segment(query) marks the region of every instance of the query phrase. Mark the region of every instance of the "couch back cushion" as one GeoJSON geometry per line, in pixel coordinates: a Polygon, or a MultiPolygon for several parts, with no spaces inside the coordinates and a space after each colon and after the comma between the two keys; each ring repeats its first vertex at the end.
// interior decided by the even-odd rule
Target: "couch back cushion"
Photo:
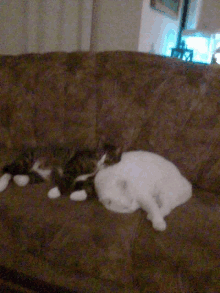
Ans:
{"type": "Polygon", "coordinates": [[[220,81],[220,69],[217,67],[187,63],[170,58],[135,52],[114,52],[86,53],[88,52],[32,54],[16,56],[0,56],[0,80],[1,84],[0,99],[0,145],[16,148],[24,146],[41,146],[70,144],[84,146],[97,146],[97,139],[103,141],[108,140],[123,147],[125,151],[132,149],[142,149],[155,152],[167,158],[176,164],[187,178],[199,186],[211,191],[219,191],[220,181],[220,105],[219,101],[220,81]]]}
{"type": "Polygon", "coordinates": [[[85,145],[90,145],[95,143],[95,129],[96,105],[94,97],[95,92],[94,81],[94,70],[95,62],[94,55],[87,53],[61,53],[29,54],[17,56],[0,56],[0,78],[1,82],[0,101],[0,144],[10,147],[17,148],[24,146],[35,146],[53,144],[75,143],[85,145]]]}
{"type": "Polygon", "coordinates": [[[124,150],[133,149],[141,149],[153,151],[167,158],[176,164],[187,178],[201,187],[214,191],[220,191],[220,105],[219,101],[220,85],[220,68],[183,62],[174,59],[140,53],[124,52],[105,52],[97,54],[98,102],[98,115],[97,122],[99,136],[103,136],[124,147],[124,150]]]}

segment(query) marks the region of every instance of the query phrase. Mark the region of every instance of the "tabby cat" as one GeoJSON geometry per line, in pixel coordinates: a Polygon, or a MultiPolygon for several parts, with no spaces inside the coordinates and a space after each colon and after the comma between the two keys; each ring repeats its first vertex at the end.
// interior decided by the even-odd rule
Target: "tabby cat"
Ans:
{"type": "Polygon", "coordinates": [[[6,164],[2,169],[2,176],[0,179],[0,192],[4,191],[12,180],[19,186],[25,186],[29,183],[33,184],[42,182],[50,179],[52,168],[57,168],[58,170],[63,160],[67,159],[70,154],[71,148],[65,148],[51,147],[45,148],[41,148],[26,148],[20,151],[20,153],[10,164],[6,164]]]}
{"type": "Polygon", "coordinates": [[[80,150],[76,151],[74,155],[67,161],[62,170],[62,172],[58,172],[55,168],[52,173],[53,188],[48,192],[48,198],[56,198],[62,195],[68,195],[73,200],[84,200],[88,197],[89,198],[93,195],[95,195],[94,184],[94,178],[97,172],[105,167],[113,165],[119,162],[121,158],[121,150],[110,144],[105,144],[102,150],[94,150],[88,149],[80,150]]]}
{"type": "Polygon", "coordinates": [[[120,161],[121,151],[114,146],[106,143],[102,148],[92,149],[74,150],[70,148],[51,148],[29,149],[22,151],[20,155],[10,164],[5,165],[2,170],[3,175],[0,179],[0,192],[4,191],[7,187],[10,181],[13,180],[18,186],[25,186],[29,183],[33,184],[46,181],[50,181],[52,186],[48,193],[48,198],[56,198],[62,195],[70,195],[70,199],[75,200],[83,200],[94,195],[93,178],[98,171],[106,166],[109,166],[120,161]]]}

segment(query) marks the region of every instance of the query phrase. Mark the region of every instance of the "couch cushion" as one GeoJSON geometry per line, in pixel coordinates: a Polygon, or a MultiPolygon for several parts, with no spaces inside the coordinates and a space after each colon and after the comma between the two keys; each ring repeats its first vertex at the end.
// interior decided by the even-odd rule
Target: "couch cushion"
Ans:
{"type": "Polygon", "coordinates": [[[79,276],[79,287],[84,277],[88,285],[90,282],[100,284],[105,283],[109,284],[109,288],[113,287],[123,288],[122,292],[136,292],[127,290],[126,288],[133,288],[132,243],[136,235],[137,227],[140,221],[140,211],[130,215],[122,215],[108,212],[98,201],[94,200],[79,203],[71,201],[67,198],[62,198],[54,200],[49,199],[46,194],[50,184],[42,183],[44,184],[30,185],[26,187],[19,187],[12,184],[0,195],[0,212],[1,236],[0,240],[1,258],[1,264],[7,267],[58,285],[69,286],[77,285],[77,281],[74,276],[79,276]]]}
{"type": "Polygon", "coordinates": [[[95,145],[96,105],[96,101],[94,98],[95,91],[94,72],[95,61],[94,54],[86,53],[60,53],[35,54],[26,54],[18,56],[0,56],[0,71],[1,81],[0,104],[0,145],[17,148],[23,146],[35,146],[53,144],[61,144],[70,142],[81,145],[95,145]]]}
{"type": "Polygon", "coordinates": [[[194,189],[194,196],[185,204],[175,209],[166,219],[168,226],[167,230],[162,233],[154,231],[149,232],[149,227],[150,223],[146,220],[143,220],[142,225],[139,226],[139,235],[136,239],[134,246],[135,251],[134,258],[134,265],[136,269],[136,281],[142,292],[201,292],[220,292],[220,203],[220,199],[216,195],[200,189],[194,189]]]}
{"type": "Polygon", "coordinates": [[[58,53],[26,54],[18,56],[0,56],[1,91],[0,96],[0,145],[17,148],[26,145],[37,146],[42,145],[71,143],[75,145],[96,146],[98,139],[110,140],[126,149],[142,149],[151,150],[173,161],[190,181],[210,191],[219,192],[220,181],[220,161],[219,157],[220,149],[220,107],[219,100],[220,82],[220,68],[183,62],[170,58],[135,52],[112,52],[90,53],[86,52],[58,53]]]}
{"type": "Polygon", "coordinates": [[[220,180],[220,105],[219,101],[220,83],[220,68],[214,68],[208,66],[182,62],[174,59],[134,52],[102,52],[97,54],[97,75],[98,79],[97,102],[98,110],[97,123],[98,135],[117,143],[126,149],[141,149],[153,151],[167,158],[176,164],[184,175],[192,182],[210,191],[219,192],[220,180]]]}

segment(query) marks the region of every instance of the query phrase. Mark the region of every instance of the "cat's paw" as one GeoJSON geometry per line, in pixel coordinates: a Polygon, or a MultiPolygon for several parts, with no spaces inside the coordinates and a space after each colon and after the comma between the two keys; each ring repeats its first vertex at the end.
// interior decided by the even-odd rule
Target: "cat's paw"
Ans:
{"type": "Polygon", "coordinates": [[[70,194],[70,199],[76,201],[82,201],[87,199],[87,194],[85,190],[81,190],[79,191],[75,191],[70,194]]]}
{"type": "Polygon", "coordinates": [[[50,189],[47,195],[48,195],[49,198],[53,199],[57,198],[61,196],[61,192],[59,191],[58,187],[53,187],[55,188],[50,189]]]}
{"type": "Polygon", "coordinates": [[[7,173],[5,173],[0,179],[0,192],[2,192],[6,189],[8,185],[10,180],[11,180],[12,176],[11,174],[7,173]]]}
{"type": "Polygon", "coordinates": [[[167,226],[165,221],[163,220],[156,220],[158,221],[153,221],[152,224],[153,224],[153,228],[158,231],[164,231],[165,230],[167,226]]]}
{"type": "Polygon", "coordinates": [[[22,187],[26,186],[29,182],[30,179],[28,175],[16,175],[13,177],[13,181],[19,186],[22,187]]]}

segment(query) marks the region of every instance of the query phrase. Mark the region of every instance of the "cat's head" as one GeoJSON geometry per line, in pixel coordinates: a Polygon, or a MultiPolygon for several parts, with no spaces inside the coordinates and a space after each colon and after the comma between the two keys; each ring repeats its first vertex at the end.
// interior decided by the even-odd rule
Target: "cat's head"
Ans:
{"type": "MultiPolygon", "coordinates": [[[[126,190],[122,190],[122,188],[118,187],[116,183],[116,188],[113,187],[110,193],[109,193],[105,196],[103,193],[100,197],[99,195],[99,200],[105,207],[107,209],[114,212],[121,213],[131,213],[135,211],[138,208],[136,202],[128,195],[128,191],[126,190]]],[[[118,182],[118,184],[122,185],[125,183],[123,182],[118,182]]]]}
{"type": "Polygon", "coordinates": [[[109,144],[105,143],[101,150],[99,150],[99,158],[100,158],[97,164],[98,171],[99,170],[100,170],[104,168],[104,167],[111,166],[120,162],[122,154],[122,149],[111,144],[109,144]]]}
{"type": "Polygon", "coordinates": [[[121,213],[132,213],[139,207],[135,200],[130,193],[129,187],[128,186],[128,182],[122,179],[118,179],[118,177],[114,171],[114,166],[102,170],[96,175],[95,180],[95,189],[97,193],[100,202],[104,205],[106,209],[116,212],[121,213]]]}

